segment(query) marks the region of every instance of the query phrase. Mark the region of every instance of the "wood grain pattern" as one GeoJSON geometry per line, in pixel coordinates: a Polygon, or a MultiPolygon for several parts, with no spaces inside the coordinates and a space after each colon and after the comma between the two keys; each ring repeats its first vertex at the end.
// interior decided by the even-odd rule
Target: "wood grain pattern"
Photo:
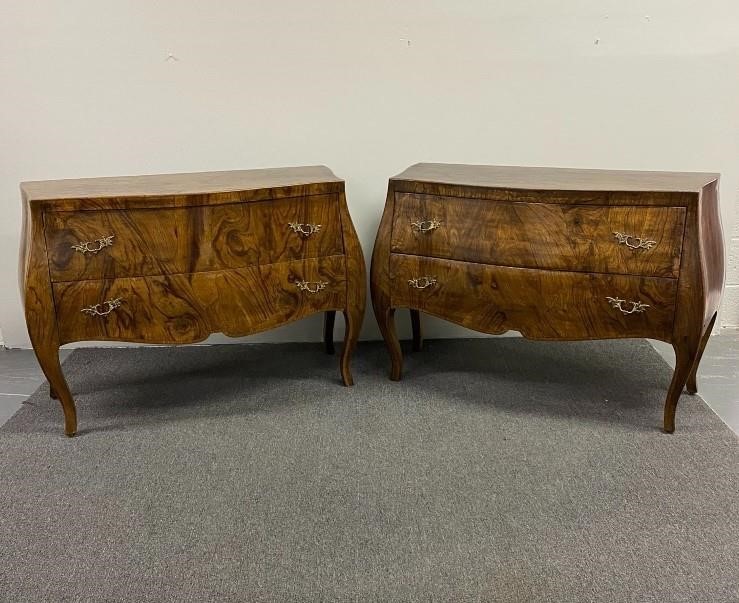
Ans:
{"type": "Polygon", "coordinates": [[[336,195],[315,195],[268,202],[230,204],[184,208],[71,212],[48,211],[45,215],[47,245],[50,257],[49,269],[53,281],[64,281],[184,273],[237,268],[305,258],[343,254],[342,232],[336,195]],[[112,245],[103,247],[98,253],[81,253],[72,246],[90,240],[97,249],[96,240],[114,234],[112,245]],[[290,223],[321,225],[321,230],[308,236],[295,232],[289,227],[290,223]]]}
{"type": "Polygon", "coordinates": [[[670,279],[514,268],[393,254],[390,261],[391,305],[395,308],[414,308],[478,331],[494,334],[516,329],[529,339],[550,340],[572,340],[609,338],[650,337],[669,341],[672,329],[677,282],[670,279]],[[649,304],[644,312],[626,315],[609,304],[607,296],[649,304]],[[409,280],[423,276],[436,278],[436,284],[424,289],[417,289],[409,285],[409,280]]]}
{"type": "MultiPolygon", "coordinates": [[[[718,174],[640,172],[430,164],[417,164],[391,180],[372,258],[371,288],[374,311],[391,356],[391,379],[401,378],[402,355],[393,319],[396,307],[421,310],[483,332],[499,333],[512,328],[533,339],[558,339],[648,337],[671,342],[676,352],[676,366],[664,406],[664,431],[674,432],[676,404],[685,386],[695,392],[697,369],[718,309],[724,276],[723,246],[717,199],[718,174]],[[585,239],[606,235],[605,225],[615,221],[659,242],[650,253],[631,256],[585,239]],[[644,313],[623,314],[597,300],[608,295],[650,304],[644,313]],[[421,235],[403,230],[411,217],[445,221],[449,227],[421,235]],[[408,288],[408,279],[421,276],[437,277],[436,286],[421,290],[408,288]],[[548,227],[570,234],[568,244],[552,238],[548,227]],[[418,210],[440,215],[413,216],[418,210]]],[[[420,340],[420,326],[412,313],[414,338],[420,340]]]]}
{"type": "Polygon", "coordinates": [[[242,336],[273,328],[321,311],[343,309],[346,304],[345,262],[343,255],[326,258],[289,262],[240,269],[160,276],[55,283],[53,288],[58,316],[65,317],[59,326],[61,344],[79,341],[118,341],[178,344],[199,342],[212,333],[222,333],[229,336],[242,336]],[[83,313],[81,309],[113,299],[122,299],[122,305],[105,317],[93,316],[83,313]],[[302,292],[296,285],[296,281],[327,282],[326,288],[315,293],[302,292]]]}
{"type": "Polygon", "coordinates": [[[366,290],[362,252],[348,212],[343,183],[325,166],[264,170],[26,183],[21,186],[24,216],[20,274],[28,329],[38,360],[49,381],[52,397],[58,397],[64,411],[66,435],[78,433],[75,405],[59,363],[59,345],[80,340],[156,343],[187,343],[200,341],[215,331],[238,337],[271,328],[320,312],[326,312],[325,340],[332,336],[335,311],[343,311],[347,326],[339,367],[344,384],[353,384],[350,362],[364,314],[366,290]],[[90,250],[96,250],[95,240],[114,234],[113,244],[82,255],[71,247],[81,241],[91,241],[90,250]],[[321,230],[305,238],[288,227],[289,222],[322,225],[321,230]],[[308,281],[308,287],[298,287],[299,281],[308,281]],[[96,312],[81,312],[95,306],[96,312]]]}
{"type": "Polygon", "coordinates": [[[654,191],[641,192],[633,191],[620,191],[546,190],[499,188],[486,188],[478,186],[469,186],[400,180],[391,180],[395,193],[408,193],[493,201],[500,201],[524,203],[541,203],[571,205],[620,206],[625,205],[639,207],[687,207],[695,195],[693,193],[654,191]]]}
{"type": "MultiPolygon", "coordinates": [[[[539,203],[501,202],[407,193],[397,195],[392,235],[391,251],[395,252],[508,266],[673,277],[678,276],[683,232],[686,210],[681,207],[592,206],[539,203]],[[616,239],[615,231],[655,242],[651,248],[633,249],[616,239]],[[432,219],[440,221],[438,228],[423,233],[412,223],[432,219]]],[[[629,244],[638,245],[639,241],[630,238],[629,244]]]]}

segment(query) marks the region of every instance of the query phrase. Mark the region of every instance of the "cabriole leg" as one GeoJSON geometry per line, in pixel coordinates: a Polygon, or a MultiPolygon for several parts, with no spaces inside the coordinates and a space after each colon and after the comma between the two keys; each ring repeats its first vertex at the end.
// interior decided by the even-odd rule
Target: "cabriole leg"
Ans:
{"type": "Polygon", "coordinates": [[[391,364],[390,379],[394,381],[400,380],[402,372],[402,366],[403,362],[402,353],[395,326],[394,315],[395,311],[393,308],[379,309],[376,306],[376,317],[384,340],[388,349],[391,359],[391,364]]]}
{"type": "Polygon", "coordinates": [[[345,386],[353,386],[353,379],[350,368],[351,357],[358,339],[362,320],[363,308],[347,308],[343,313],[345,320],[345,334],[343,347],[340,360],[340,369],[343,382],[345,386]]]}
{"type": "Polygon", "coordinates": [[[62,371],[59,359],[59,351],[58,347],[48,346],[36,346],[34,349],[41,368],[50,385],[50,394],[52,398],[59,400],[64,414],[65,428],[65,434],[72,438],[77,432],[77,421],[75,404],[67,383],[62,371]]]}
{"type": "Polygon", "coordinates": [[[678,401],[687,380],[697,351],[697,346],[684,342],[672,344],[675,351],[675,368],[665,403],[664,414],[664,431],[668,433],[673,433],[675,429],[675,414],[678,401]]]}
{"type": "Polygon", "coordinates": [[[697,372],[702,356],[711,334],[716,320],[717,313],[715,313],[712,318],[701,338],[697,353],[693,361],[691,370],[687,380],[686,387],[687,391],[692,394],[697,393],[697,372]]]}

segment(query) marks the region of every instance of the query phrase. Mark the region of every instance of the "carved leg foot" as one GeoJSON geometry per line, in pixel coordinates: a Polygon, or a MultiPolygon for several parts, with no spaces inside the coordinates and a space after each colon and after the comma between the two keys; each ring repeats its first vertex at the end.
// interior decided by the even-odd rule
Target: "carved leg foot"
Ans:
{"type": "Polygon", "coordinates": [[[340,368],[343,384],[350,387],[354,384],[350,368],[350,361],[359,336],[363,314],[363,309],[359,308],[349,308],[343,312],[345,320],[345,334],[343,347],[340,360],[340,368]]]}
{"type": "Polygon", "coordinates": [[[40,348],[37,346],[35,350],[39,363],[50,385],[50,391],[51,397],[60,401],[64,415],[65,429],[65,434],[70,437],[76,436],[77,428],[77,420],[75,403],[63,374],[59,359],[59,350],[55,347],[44,347],[40,348]]]}
{"type": "Polygon", "coordinates": [[[675,351],[675,368],[665,403],[664,414],[664,431],[668,433],[673,433],[675,429],[675,416],[677,404],[684,387],[693,363],[697,349],[683,342],[672,344],[675,351]]]}
{"type": "Polygon", "coordinates": [[[376,312],[376,315],[381,332],[389,352],[391,360],[391,364],[390,379],[394,381],[400,380],[402,373],[402,366],[403,362],[402,353],[395,326],[394,316],[395,310],[391,308],[386,309],[388,310],[376,312]]]}
{"type": "Polygon", "coordinates": [[[696,356],[693,361],[691,370],[687,380],[686,387],[687,391],[692,394],[697,393],[697,371],[704,351],[713,329],[717,314],[714,314],[701,338],[696,356]]]}
{"type": "Polygon", "coordinates": [[[421,351],[423,343],[420,317],[420,313],[418,310],[410,309],[410,314],[412,329],[412,350],[415,352],[421,351]]]}
{"type": "Polygon", "coordinates": [[[326,354],[333,355],[335,351],[334,344],[334,328],[336,311],[327,311],[324,315],[324,343],[326,354]]]}

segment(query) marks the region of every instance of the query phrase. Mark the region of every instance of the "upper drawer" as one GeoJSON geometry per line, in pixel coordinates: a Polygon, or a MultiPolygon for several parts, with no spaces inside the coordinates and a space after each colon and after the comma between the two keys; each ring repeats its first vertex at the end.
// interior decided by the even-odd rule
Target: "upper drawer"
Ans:
{"type": "Polygon", "coordinates": [[[50,272],[53,282],[196,272],[234,268],[292,260],[343,254],[342,233],[336,195],[317,195],[265,202],[186,207],[182,208],[67,212],[47,212],[44,217],[50,272]]]}
{"type": "Polygon", "coordinates": [[[681,207],[605,206],[510,202],[502,202],[398,192],[396,199],[391,248],[393,252],[519,267],[671,277],[678,277],[681,249],[686,209],[681,207]]]}

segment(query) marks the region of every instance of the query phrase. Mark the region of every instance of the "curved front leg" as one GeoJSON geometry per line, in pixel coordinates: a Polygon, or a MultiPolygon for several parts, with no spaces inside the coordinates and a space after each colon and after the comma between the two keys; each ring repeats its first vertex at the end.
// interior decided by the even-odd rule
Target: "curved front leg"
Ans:
{"type": "Polygon", "coordinates": [[[676,409],[679,399],[687,380],[697,352],[697,348],[685,342],[681,342],[672,344],[675,351],[675,368],[665,403],[664,412],[664,431],[672,434],[675,430],[675,417],[676,409]]]}
{"type": "Polygon", "coordinates": [[[403,360],[401,347],[396,330],[394,316],[395,308],[383,308],[376,305],[374,307],[377,321],[382,335],[388,349],[391,360],[390,380],[396,381],[401,380],[403,360]]]}
{"type": "Polygon", "coordinates": [[[76,436],[77,430],[77,420],[75,404],[67,383],[62,371],[59,359],[59,348],[54,345],[35,345],[34,350],[41,368],[49,383],[50,387],[50,397],[59,400],[63,410],[65,425],[65,434],[70,437],[76,436]]]}
{"type": "Polygon", "coordinates": [[[350,368],[351,357],[356,346],[362,321],[363,308],[355,308],[347,308],[343,313],[345,320],[345,334],[343,347],[340,360],[340,368],[343,384],[351,387],[354,383],[350,368]]]}
{"type": "Polygon", "coordinates": [[[55,310],[55,304],[48,272],[48,260],[45,243],[43,210],[41,206],[24,204],[23,241],[21,249],[21,285],[27,328],[32,345],[40,366],[49,383],[51,398],[59,400],[64,414],[65,426],[65,435],[72,437],[77,433],[77,421],[75,404],[61,369],[59,358],[59,349],[60,345],[55,310]]]}

